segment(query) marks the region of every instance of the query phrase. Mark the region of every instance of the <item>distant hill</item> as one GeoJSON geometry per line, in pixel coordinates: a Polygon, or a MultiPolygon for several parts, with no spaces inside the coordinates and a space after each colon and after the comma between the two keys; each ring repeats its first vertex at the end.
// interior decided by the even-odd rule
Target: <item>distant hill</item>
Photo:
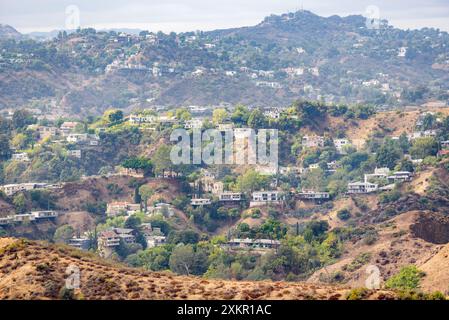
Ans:
{"type": "MultiPolygon", "coordinates": [[[[350,290],[348,287],[287,282],[272,282],[266,281],[248,282],[213,280],[203,279],[196,277],[177,276],[167,273],[145,271],[141,269],[131,269],[110,261],[102,260],[90,253],[83,252],[64,246],[51,245],[47,243],[9,238],[0,238],[0,299],[61,299],[71,293],[63,290],[67,277],[66,268],[76,266],[80,271],[80,288],[74,290],[72,298],[77,299],[97,300],[112,299],[151,299],[155,300],[178,299],[210,299],[225,300],[288,299],[293,300],[316,299],[345,299],[350,290]]],[[[396,294],[385,290],[368,290],[363,299],[393,299],[396,294]]]]}
{"type": "Polygon", "coordinates": [[[0,40],[5,39],[14,39],[18,40],[23,38],[23,35],[17,31],[17,30],[12,27],[8,25],[0,24],[0,40]]]}
{"type": "Polygon", "coordinates": [[[269,16],[256,26],[204,32],[173,33],[169,34],[120,30],[110,32],[83,29],[46,42],[23,45],[0,41],[0,49],[7,49],[8,55],[0,58],[0,108],[26,106],[30,103],[57,106],[52,112],[76,115],[83,111],[90,114],[98,114],[112,106],[127,110],[137,107],[143,108],[154,105],[180,106],[193,105],[246,104],[252,106],[285,106],[300,98],[311,100],[323,100],[329,103],[369,103],[386,109],[410,105],[418,105],[430,101],[441,101],[443,106],[449,99],[449,34],[436,29],[404,30],[395,28],[383,20],[375,30],[366,24],[364,17],[355,15],[346,17],[333,16],[324,18],[307,11],[269,16]]]}

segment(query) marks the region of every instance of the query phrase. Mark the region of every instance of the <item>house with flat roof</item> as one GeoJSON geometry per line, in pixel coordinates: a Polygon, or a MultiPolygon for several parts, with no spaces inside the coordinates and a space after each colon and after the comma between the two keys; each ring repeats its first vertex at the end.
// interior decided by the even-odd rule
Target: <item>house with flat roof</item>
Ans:
{"type": "Polygon", "coordinates": [[[311,148],[314,147],[324,147],[325,139],[323,136],[312,136],[304,135],[302,139],[302,146],[305,147],[311,148]]]}
{"type": "Polygon", "coordinates": [[[350,140],[342,138],[344,139],[335,139],[333,140],[334,144],[335,147],[340,154],[344,154],[346,153],[346,149],[351,146],[350,140]]]}
{"type": "Polygon", "coordinates": [[[31,213],[35,218],[36,219],[53,219],[59,216],[58,212],[49,210],[45,211],[32,211],[31,213]]]}
{"type": "Polygon", "coordinates": [[[141,210],[140,204],[136,204],[127,202],[113,202],[107,204],[107,208],[106,213],[109,217],[112,217],[123,214],[124,215],[129,215],[133,214],[141,210]]]}
{"type": "Polygon", "coordinates": [[[70,239],[69,239],[67,244],[70,246],[71,246],[80,250],[84,250],[85,251],[89,250],[89,249],[91,245],[91,241],[89,238],[85,237],[74,237],[70,239]]]}
{"type": "Polygon", "coordinates": [[[211,199],[205,198],[194,198],[192,199],[191,200],[191,205],[194,206],[199,206],[210,205],[211,203],[211,199]]]}
{"type": "Polygon", "coordinates": [[[0,191],[3,191],[7,196],[11,196],[15,194],[16,193],[23,191],[28,191],[42,187],[43,184],[33,183],[23,183],[19,184],[11,184],[0,186],[0,191]]]}
{"type": "Polygon", "coordinates": [[[80,122],[65,122],[61,125],[60,130],[63,136],[66,136],[74,131],[76,127],[79,123],[80,122]]]}
{"type": "Polygon", "coordinates": [[[388,179],[391,180],[396,183],[399,182],[404,182],[412,180],[412,173],[408,171],[396,171],[398,172],[394,172],[392,175],[388,176],[388,179]]]}
{"type": "Polygon", "coordinates": [[[271,204],[281,204],[285,197],[284,198],[284,193],[280,191],[258,191],[252,193],[252,200],[250,203],[250,207],[271,204]]]}
{"type": "Polygon", "coordinates": [[[371,183],[364,181],[366,182],[357,182],[349,183],[348,186],[348,193],[351,194],[366,194],[370,193],[375,192],[378,190],[378,184],[375,184],[371,183]]]}
{"type": "Polygon", "coordinates": [[[251,239],[247,238],[245,239],[240,239],[236,238],[228,241],[225,246],[226,247],[230,249],[242,249],[246,250],[253,249],[264,250],[268,250],[275,249],[279,247],[281,243],[277,240],[267,239],[251,239]]]}
{"type": "Polygon", "coordinates": [[[297,194],[297,195],[299,199],[306,200],[326,200],[330,199],[330,194],[327,192],[320,192],[312,190],[301,190],[303,191],[297,194]]]}
{"type": "Polygon", "coordinates": [[[219,194],[219,201],[223,202],[238,201],[242,201],[242,193],[238,192],[234,192],[226,191],[219,194]]]}
{"type": "Polygon", "coordinates": [[[23,152],[24,153],[16,153],[12,154],[12,160],[20,162],[30,162],[30,159],[27,153],[23,152]]]}
{"type": "Polygon", "coordinates": [[[203,125],[203,120],[199,118],[193,118],[193,119],[185,121],[184,126],[185,129],[201,129],[203,125]]]}

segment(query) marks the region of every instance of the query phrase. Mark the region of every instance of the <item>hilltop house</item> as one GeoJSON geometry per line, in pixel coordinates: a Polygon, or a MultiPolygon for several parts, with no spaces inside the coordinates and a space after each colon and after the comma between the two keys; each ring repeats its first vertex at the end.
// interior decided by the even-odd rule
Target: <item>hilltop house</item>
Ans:
{"type": "Polygon", "coordinates": [[[307,135],[302,138],[302,143],[303,147],[311,148],[312,147],[324,147],[325,139],[324,137],[320,136],[309,136],[307,135]]]}
{"type": "Polygon", "coordinates": [[[340,154],[345,154],[346,152],[346,148],[347,148],[352,145],[348,139],[334,139],[334,145],[337,150],[340,154]]]}
{"type": "Polygon", "coordinates": [[[107,204],[107,208],[106,213],[109,217],[113,217],[121,214],[125,214],[129,215],[133,214],[141,210],[140,204],[136,204],[125,202],[113,202],[107,204]]]}
{"type": "Polygon", "coordinates": [[[266,250],[275,249],[279,247],[280,245],[280,241],[276,240],[266,239],[251,239],[248,238],[244,239],[232,239],[224,246],[230,249],[253,249],[266,250]]]}
{"type": "Polygon", "coordinates": [[[390,180],[392,180],[395,182],[403,182],[410,181],[412,178],[412,173],[408,171],[397,171],[399,172],[394,172],[392,175],[388,176],[389,181],[390,180]]]}
{"type": "Polygon", "coordinates": [[[222,132],[229,131],[233,131],[234,129],[234,124],[232,123],[222,123],[224,124],[219,124],[217,125],[217,129],[222,132]]]}
{"type": "Polygon", "coordinates": [[[152,123],[153,123],[156,121],[156,117],[152,115],[143,115],[131,114],[129,117],[129,122],[132,124],[152,123]]]}
{"type": "Polygon", "coordinates": [[[366,182],[357,182],[349,183],[348,186],[348,193],[351,194],[366,194],[374,192],[378,190],[378,184],[375,184],[371,183],[364,181],[366,182]]]}
{"type": "Polygon", "coordinates": [[[236,192],[231,192],[227,191],[219,194],[219,201],[223,202],[238,201],[242,201],[242,193],[236,192]]]}
{"type": "Polygon", "coordinates": [[[253,192],[252,196],[252,200],[250,203],[250,207],[263,205],[272,204],[281,204],[284,199],[284,195],[283,192],[279,191],[259,191],[257,192],[253,192]]]}
{"type": "Polygon", "coordinates": [[[33,130],[39,133],[40,138],[43,139],[53,136],[57,135],[58,131],[58,128],[54,127],[41,126],[36,124],[35,124],[27,126],[28,130],[33,130]]]}
{"type": "Polygon", "coordinates": [[[271,108],[269,109],[264,111],[264,113],[265,117],[273,119],[279,119],[282,111],[281,110],[280,108],[271,108]]]}
{"type": "Polygon", "coordinates": [[[85,250],[85,251],[89,250],[91,244],[91,240],[89,238],[85,237],[74,237],[68,240],[68,245],[78,249],[81,250],[85,250]]]}
{"type": "Polygon", "coordinates": [[[30,159],[27,153],[14,153],[12,156],[12,160],[20,162],[30,162],[30,159]]]}
{"type": "Polygon", "coordinates": [[[174,214],[174,210],[172,205],[171,204],[163,203],[159,203],[155,205],[147,208],[147,212],[149,215],[153,215],[160,214],[164,216],[165,217],[172,217],[174,214]]]}
{"type": "Polygon", "coordinates": [[[194,206],[199,206],[210,205],[211,203],[211,199],[205,198],[192,198],[191,201],[191,205],[194,206]]]}
{"type": "Polygon", "coordinates": [[[302,192],[298,193],[298,197],[301,199],[306,200],[325,200],[330,199],[330,194],[327,192],[319,192],[311,190],[302,190],[302,192]]]}
{"type": "Polygon", "coordinates": [[[73,131],[79,123],[77,122],[65,122],[61,125],[60,130],[63,136],[67,136],[69,134],[73,132],[73,131]]]}
{"type": "Polygon", "coordinates": [[[51,185],[44,183],[24,183],[20,184],[12,184],[0,186],[0,191],[3,191],[7,196],[11,196],[18,192],[24,191],[28,191],[36,189],[53,188],[58,187],[55,185],[51,185]]]}
{"type": "Polygon", "coordinates": [[[31,215],[33,215],[35,219],[53,219],[57,217],[58,217],[58,212],[49,210],[45,211],[33,211],[32,210],[31,215]]]}
{"type": "Polygon", "coordinates": [[[190,120],[185,121],[184,126],[185,129],[201,129],[203,125],[203,120],[199,118],[195,118],[190,120]]]}
{"type": "Polygon", "coordinates": [[[135,238],[132,233],[134,229],[116,228],[111,228],[104,231],[99,235],[98,240],[98,248],[99,252],[102,257],[107,258],[111,256],[117,246],[118,247],[120,245],[120,241],[129,244],[135,243],[135,238]]]}
{"type": "Polygon", "coordinates": [[[67,154],[70,156],[80,159],[81,157],[81,150],[67,150],[67,154]]]}
{"type": "Polygon", "coordinates": [[[436,137],[437,135],[437,131],[435,130],[426,130],[424,131],[417,131],[407,135],[407,136],[409,140],[413,140],[425,137],[436,137]]]}
{"type": "Polygon", "coordinates": [[[370,178],[384,178],[386,179],[390,173],[390,169],[386,167],[382,167],[384,168],[375,168],[374,173],[369,174],[365,174],[364,177],[365,182],[368,182],[370,178]]]}

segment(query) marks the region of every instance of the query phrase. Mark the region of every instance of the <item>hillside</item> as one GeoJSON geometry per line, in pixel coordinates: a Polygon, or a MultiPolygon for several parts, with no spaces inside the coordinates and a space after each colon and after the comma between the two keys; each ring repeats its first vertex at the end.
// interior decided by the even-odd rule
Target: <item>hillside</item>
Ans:
{"type": "MultiPolygon", "coordinates": [[[[197,105],[210,106],[241,103],[252,106],[287,106],[297,99],[324,100],[329,103],[368,103],[387,108],[415,105],[429,101],[440,101],[445,106],[447,99],[449,34],[433,29],[423,29],[418,31],[400,30],[384,22],[379,30],[367,29],[363,16],[333,17],[324,18],[306,11],[268,17],[256,26],[206,32],[170,34],[142,32],[138,35],[87,29],[65,35],[61,34],[53,40],[45,42],[0,41],[0,48],[7,52],[0,57],[0,108],[36,107],[55,117],[63,114],[78,115],[82,112],[98,115],[111,106],[129,110],[137,107],[197,105]]],[[[16,34],[9,28],[3,27],[8,38],[16,34]]]]}
{"type": "MultiPolygon", "coordinates": [[[[318,285],[301,283],[273,282],[245,282],[210,280],[195,277],[175,276],[168,273],[147,272],[142,270],[126,268],[120,265],[106,262],[86,253],[65,247],[51,245],[41,242],[26,241],[9,238],[0,238],[0,299],[56,299],[61,298],[61,290],[67,277],[66,271],[67,267],[74,265],[78,267],[81,275],[80,282],[80,288],[75,290],[74,298],[91,300],[110,299],[225,299],[251,300],[264,299],[344,299],[349,292],[349,288],[341,286],[318,285]]],[[[369,291],[365,299],[394,299],[394,293],[386,291],[369,291]]]]}

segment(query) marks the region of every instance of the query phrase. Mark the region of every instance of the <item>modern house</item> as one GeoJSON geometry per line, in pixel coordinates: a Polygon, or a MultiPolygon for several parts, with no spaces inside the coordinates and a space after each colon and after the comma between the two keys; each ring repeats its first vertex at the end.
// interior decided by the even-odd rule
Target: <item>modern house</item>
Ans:
{"type": "Polygon", "coordinates": [[[156,117],[152,115],[143,115],[131,114],[129,117],[129,121],[131,124],[135,124],[152,123],[156,122],[156,117]]]}
{"type": "Polygon", "coordinates": [[[102,257],[107,258],[111,256],[115,250],[115,248],[120,245],[120,241],[124,241],[125,243],[130,244],[135,242],[135,238],[133,234],[132,235],[133,229],[115,228],[111,228],[102,232],[101,232],[98,238],[98,248],[99,252],[102,257]]]}
{"type": "Polygon", "coordinates": [[[349,183],[348,186],[348,193],[351,194],[366,194],[374,192],[378,190],[378,184],[375,184],[371,183],[364,181],[366,182],[359,182],[349,183]]]}
{"type": "Polygon", "coordinates": [[[12,160],[20,162],[30,162],[30,159],[27,153],[14,153],[12,156],[12,160]]]}
{"type": "Polygon", "coordinates": [[[185,129],[201,129],[203,125],[203,120],[198,118],[196,118],[189,120],[185,121],[184,126],[185,129]]]}
{"type": "Polygon", "coordinates": [[[307,136],[307,135],[302,138],[302,143],[303,147],[309,147],[307,148],[316,147],[324,147],[325,139],[324,137],[320,136],[307,136]]]}
{"type": "Polygon", "coordinates": [[[65,136],[71,133],[76,127],[79,123],[77,122],[65,122],[61,125],[60,130],[63,136],[65,136]]]}
{"type": "Polygon", "coordinates": [[[35,211],[31,212],[35,219],[53,219],[57,217],[58,217],[58,212],[54,211],[49,211],[50,210],[46,211],[35,211]]]}
{"type": "Polygon", "coordinates": [[[163,245],[166,243],[166,237],[162,235],[149,235],[145,236],[147,247],[147,248],[151,248],[163,245]]]}
{"type": "Polygon", "coordinates": [[[219,194],[219,201],[223,202],[238,201],[242,201],[242,193],[225,191],[219,194]]]}
{"type": "Polygon", "coordinates": [[[330,194],[327,192],[319,192],[311,190],[302,190],[302,192],[298,193],[298,197],[301,199],[306,200],[325,200],[330,199],[330,194]]]}
{"type": "Polygon", "coordinates": [[[81,157],[81,150],[67,150],[67,154],[70,156],[80,159],[81,157]]]}
{"type": "Polygon", "coordinates": [[[68,245],[76,248],[80,250],[87,250],[89,249],[91,244],[91,240],[89,238],[85,237],[74,237],[70,239],[69,238],[68,245]]]}
{"type": "Polygon", "coordinates": [[[0,186],[0,191],[3,191],[7,196],[11,196],[15,194],[16,193],[23,191],[29,191],[31,190],[44,188],[50,185],[48,185],[44,183],[23,183],[21,184],[10,184],[2,186],[0,186]]]}
{"type": "Polygon", "coordinates": [[[271,249],[275,249],[279,247],[280,245],[280,241],[276,240],[266,239],[251,239],[247,238],[245,239],[231,239],[231,240],[227,242],[226,247],[230,248],[231,249],[266,249],[264,250],[271,249]]]}
{"type": "Polygon", "coordinates": [[[136,204],[127,202],[113,202],[107,204],[107,208],[106,213],[109,217],[113,217],[121,214],[125,214],[129,215],[133,214],[141,210],[140,204],[136,204]]]}
{"type": "Polygon", "coordinates": [[[194,206],[199,206],[210,205],[211,203],[211,199],[205,198],[194,198],[192,199],[191,200],[191,205],[194,206]]]}
{"type": "Polygon", "coordinates": [[[395,182],[403,182],[410,181],[412,178],[412,173],[407,171],[397,171],[399,172],[394,172],[392,175],[388,176],[389,181],[390,180],[392,180],[395,182]]]}
{"type": "Polygon", "coordinates": [[[345,154],[346,152],[346,148],[352,145],[348,139],[334,139],[334,145],[337,150],[340,154],[345,154]]]}
{"type": "Polygon", "coordinates": [[[259,191],[257,192],[253,192],[252,196],[252,200],[250,203],[250,207],[263,205],[270,204],[281,204],[284,199],[284,195],[283,192],[279,191],[259,191]]]}

